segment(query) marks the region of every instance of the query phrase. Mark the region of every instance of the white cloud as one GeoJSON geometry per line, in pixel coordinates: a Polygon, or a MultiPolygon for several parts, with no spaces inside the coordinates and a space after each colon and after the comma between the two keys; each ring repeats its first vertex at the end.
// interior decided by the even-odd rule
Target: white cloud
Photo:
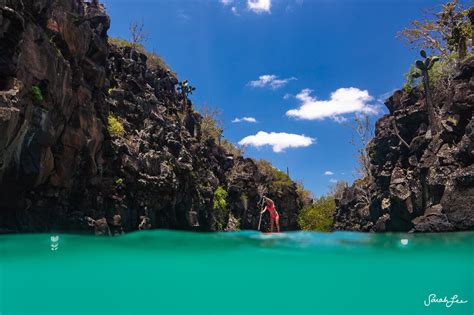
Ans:
{"type": "Polygon", "coordinates": [[[264,13],[271,13],[272,0],[219,0],[219,4],[220,3],[225,7],[229,7],[232,13],[238,16],[240,11],[242,11],[246,7],[248,11],[259,14],[264,13]]]}
{"type": "Polygon", "coordinates": [[[326,118],[330,118],[337,122],[342,122],[347,119],[341,115],[353,113],[360,113],[375,114],[378,112],[376,106],[369,104],[374,99],[369,94],[367,90],[361,90],[357,88],[349,87],[351,88],[340,88],[331,94],[330,100],[317,100],[315,97],[311,96],[312,90],[308,89],[303,90],[295,96],[300,102],[300,108],[288,110],[286,114],[288,116],[306,120],[322,120],[326,118]]]}
{"type": "Polygon", "coordinates": [[[244,146],[253,146],[258,148],[264,146],[272,146],[273,151],[277,153],[281,152],[288,148],[308,147],[316,141],[314,138],[311,138],[304,135],[291,134],[282,132],[283,133],[279,133],[273,132],[269,133],[262,131],[260,131],[255,135],[248,136],[239,141],[239,145],[244,146]]]}
{"type": "Polygon", "coordinates": [[[240,118],[234,118],[236,119],[232,120],[232,123],[246,122],[253,123],[257,123],[257,120],[253,117],[244,117],[240,118]]]}
{"type": "Polygon", "coordinates": [[[286,85],[289,81],[296,80],[296,78],[292,77],[284,79],[278,79],[278,76],[274,75],[270,75],[266,74],[267,75],[261,75],[258,80],[250,81],[248,85],[255,88],[262,88],[269,87],[275,90],[282,87],[286,85]]]}
{"type": "Polygon", "coordinates": [[[247,8],[251,11],[255,12],[256,13],[270,13],[271,7],[271,0],[247,0],[247,8]]]}
{"type": "Polygon", "coordinates": [[[335,174],[331,171],[326,171],[324,174],[324,175],[329,176],[331,176],[335,174]]]}
{"type": "Polygon", "coordinates": [[[335,179],[330,179],[329,182],[333,183],[337,183],[339,181],[335,179]]]}

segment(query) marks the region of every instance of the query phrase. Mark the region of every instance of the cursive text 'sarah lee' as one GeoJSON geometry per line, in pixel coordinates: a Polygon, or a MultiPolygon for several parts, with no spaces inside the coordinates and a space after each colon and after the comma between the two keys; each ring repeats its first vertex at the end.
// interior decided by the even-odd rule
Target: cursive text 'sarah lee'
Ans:
{"type": "Polygon", "coordinates": [[[437,295],[432,293],[433,294],[429,294],[428,298],[424,301],[424,305],[427,307],[431,305],[432,304],[440,303],[445,304],[446,307],[449,308],[455,304],[465,304],[469,301],[460,299],[458,295],[453,295],[452,297],[448,298],[447,296],[441,297],[437,297],[437,295]]]}

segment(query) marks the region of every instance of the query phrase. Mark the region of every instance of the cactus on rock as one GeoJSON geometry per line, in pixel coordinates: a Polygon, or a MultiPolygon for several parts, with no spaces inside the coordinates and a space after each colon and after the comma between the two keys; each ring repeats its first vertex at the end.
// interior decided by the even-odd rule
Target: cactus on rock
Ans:
{"type": "Polygon", "coordinates": [[[439,61],[439,57],[436,56],[428,57],[425,50],[421,50],[420,53],[421,57],[425,60],[417,60],[415,64],[417,68],[422,72],[416,76],[423,76],[423,83],[425,92],[426,106],[428,113],[429,122],[430,124],[432,133],[435,134],[440,131],[440,125],[431,97],[430,85],[429,70],[433,67],[435,63],[439,61]]]}

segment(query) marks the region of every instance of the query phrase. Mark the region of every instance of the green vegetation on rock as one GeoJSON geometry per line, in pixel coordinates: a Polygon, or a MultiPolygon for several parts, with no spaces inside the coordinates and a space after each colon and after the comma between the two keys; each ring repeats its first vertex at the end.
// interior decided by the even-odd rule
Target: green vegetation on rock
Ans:
{"type": "Polygon", "coordinates": [[[331,187],[329,193],[306,204],[300,212],[298,216],[298,225],[303,230],[308,230],[324,232],[329,232],[333,230],[334,222],[334,216],[336,209],[336,199],[341,199],[345,190],[347,189],[348,185],[346,181],[339,181],[331,187]]]}
{"type": "Polygon", "coordinates": [[[117,178],[115,181],[116,186],[119,187],[124,185],[124,179],[122,178],[117,178]]]}
{"type": "MultiPolygon", "coordinates": [[[[441,56],[427,71],[429,77],[430,89],[435,95],[433,96],[442,95],[450,88],[454,77],[458,69],[459,64],[457,52],[450,54],[441,56]]],[[[413,64],[412,63],[409,70],[405,75],[405,82],[403,88],[406,92],[410,93],[412,90],[417,89],[421,91],[425,90],[422,78],[422,71],[413,64]]],[[[473,57],[469,53],[468,56],[473,57]]]]}
{"type": "Polygon", "coordinates": [[[433,95],[427,95],[427,102],[432,101],[429,99],[442,98],[450,90],[454,76],[460,65],[472,56],[469,48],[470,46],[472,51],[472,23],[471,19],[474,15],[469,13],[473,10],[466,10],[458,0],[454,0],[448,2],[442,6],[440,11],[426,16],[420,20],[413,20],[408,27],[399,33],[399,37],[403,38],[416,49],[421,49],[421,54],[424,60],[418,60],[410,69],[406,75],[406,81],[404,85],[404,90],[409,93],[415,88],[433,95]],[[439,56],[428,57],[428,53],[435,54],[439,56]]]}
{"type": "Polygon", "coordinates": [[[214,193],[214,199],[213,208],[214,210],[223,211],[227,211],[227,201],[226,199],[228,194],[226,190],[221,186],[218,186],[218,187],[214,193]]]}
{"type": "Polygon", "coordinates": [[[228,194],[226,190],[221,186],[218,186],[214,193],[214,195],[213,208],[215,217],[216,225],[216,229],[220,231],[222,231],[225,225],[225,219],[228,215],[229,212],[227,198],[228,194]]]}
{"type": "Polygon", "coordinates": [[[107,128],[110,135],[115,136],[121,136],[124,134],[125,130],[123,125],[116,116],[115,116],[111,114],[108,117],[108,126],[107,128]]]}
{"type": "Polygon", "coordinates": [[[417,60],[415,64],[417,68],[421,71],[421,75],[423,79],[423,83],[428,113],[429,120],[433,133],[437,133],[439,130],[439,123],[432,99],[431,93],[429,72],[433,67],[435,63],[439,61],[439,57],[436,56],[428,57],[426,52],[421,49],[420,54],[423,60],[417,60]]]}
{"type": "Polygon", "coordinates": [[[31,90],[33,98],[34,101],[38,103],[42,102],[44,99],[41,89],[36,85],[32,86],[31,90]]]}
{"type": "Polygon", "coordinates": [[[335,210],[336,210],[335,197],[331,195],[323,196],[315,200],[313,204],[303,208],[299,215],[298,220],[299,227],[303,230],[308,230],[324,232],[330,232],[332,228],[333,224],[333,218],[335,210]]]}
{"type": "Polygon", "coordinates": [[[410,93],[414,88],[418,88],[422,85],[420,85],[420,80],[417,79],[419,78],[421,73],[420,72],[414,65],[410,65],[409,71],[405,74],[405,82],[403,86],[403,89],[408,93],[410,93]]]}

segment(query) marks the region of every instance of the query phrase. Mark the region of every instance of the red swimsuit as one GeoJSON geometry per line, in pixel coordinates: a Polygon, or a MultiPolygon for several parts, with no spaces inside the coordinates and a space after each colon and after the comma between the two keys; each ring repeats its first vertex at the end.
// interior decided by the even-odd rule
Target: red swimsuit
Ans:
{"type": "Polygon", "coordinates": [[[269,211],[271,218],[275,219],[279,217],[277,210],[276,212],[276,208],[274,204],[275,203],[268,202],[267,205],[267,210],[269,211]]]}

